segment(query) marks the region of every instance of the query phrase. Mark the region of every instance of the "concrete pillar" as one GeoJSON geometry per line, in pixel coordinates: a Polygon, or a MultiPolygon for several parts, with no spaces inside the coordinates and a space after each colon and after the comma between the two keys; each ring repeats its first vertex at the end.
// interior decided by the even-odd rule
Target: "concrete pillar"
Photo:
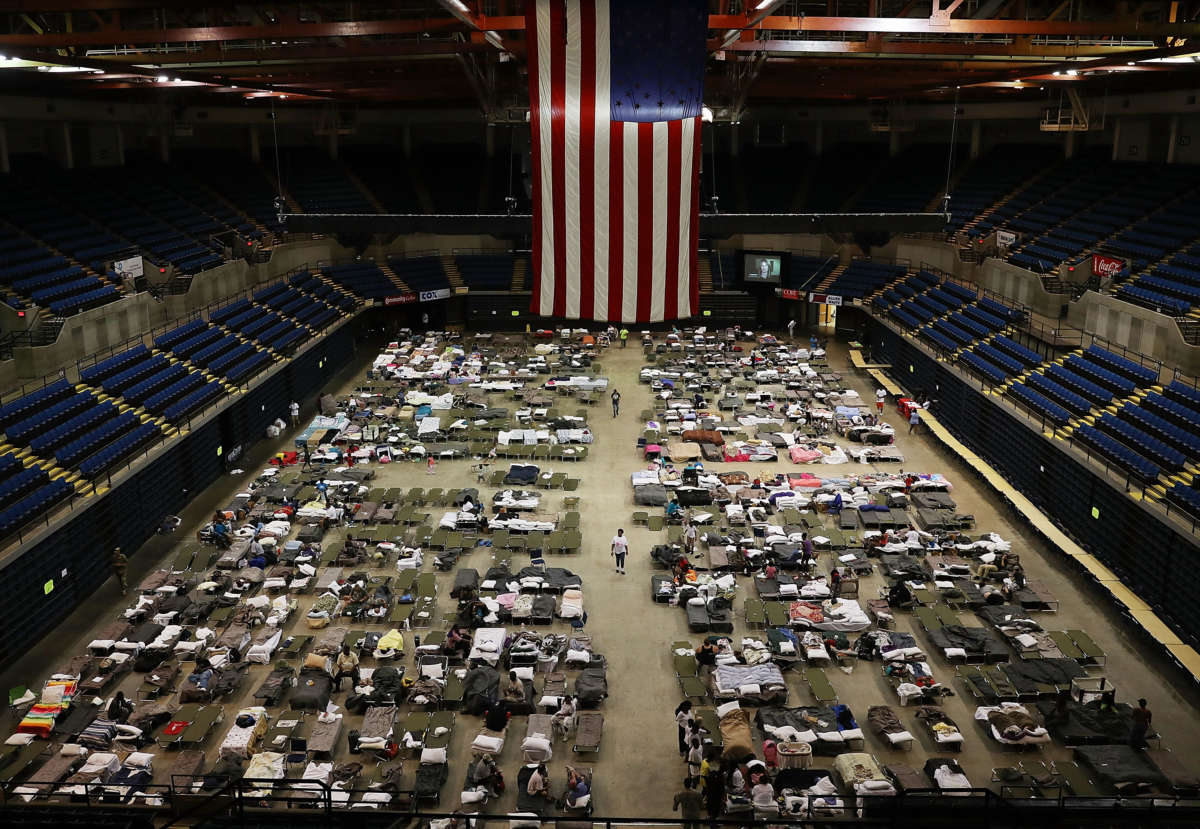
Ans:
{"type": "Polygon", "coordinates": [[[252,161],[256,163],[261,162],[261,146],[259,129],[257,125],[252,125],[248,127],[249,147],[249,152],[252,161]]]}
{"type": "Polygon", "coordinates": [[[1114,118],[1114,129],[1112,151],[1112,160],[1115,161],[1120,157],[1120,145],[1123,119],[1119,118],[1114,118]]]}
{"type": "Polygon", "coordinates": [[[0,123],[0,174],[7,174],[11,172],[10,160],[8,148],[6,124],[0,123]]]}
{"type": "Polygon", "coordinates": [[[895,157],[899,155],[901,150],[901,133],[894,130],[889,133],[889,154],[891,157],[895,157]]]}
{"type": "Polygon", "coordinates": [[[1168,144],[1166,155],[1167,164],[1176,163],[1176,149],[1178,145],[1178,141],[1180,125],[1180,116],[1176,114],[1169,117],[1168,144]]]}
{"type": "Polygon", "coordinates": [[[487,158],[493,158],[495,154],[495,126],[489,122],[485,127],[485,152],[487,158]]]}
{"type": "Polygon", "coordinates": [[[1065,133],[1064,153],[1064,157],[1069,160],[1073,158],[1075,154],[1077,141],[1076,138],[1077,134],[1073,131],[1069,131],[1065,133]]]}
{"type": "Polygon", "coordinates": [[[126,162],[125,155],[123,126],[120,124],[115,124],[113,128],[115,132],[114,142],[115,154],[115,164],[118,166],[125,166],[126,162]]]}
{"type": "Polygon", "coordinates": [[[59,133],[60,153],[60,160],[63,168],[69,170],[75,168],[75,161],[73,155],[73,147],[71,139],[71,125],[65,122],[60,125],[59,133]]]}
{"type": "Polygon", "coordinates": [[[971,125],[969,158],[973,160],[978,158],[981,151],[982,129],[982,122],[979,120],[974,120],[971,125]]]}
{"type": "Polygon", "coordinates": [[[159,137],[159,156],[162,163],[170,163],[170,138],[168,125],[164,124],[159,127],[158,139],[159,137]]]}
{"type": "Polygon", "coordinates": [[[820,155],[823,151],[823,135],[824,131],[823,126],[823,121],[818,120],[815,124],[815,130],[813,144],[813,153],[816,155],[820,155]]]}
{"type": "Polygon", "coordinates": [[[327,149],[329,156],[332,160],[337,160],[339,152],[339,137],[336,127],[332,127],[327,138],[327,149]]]}

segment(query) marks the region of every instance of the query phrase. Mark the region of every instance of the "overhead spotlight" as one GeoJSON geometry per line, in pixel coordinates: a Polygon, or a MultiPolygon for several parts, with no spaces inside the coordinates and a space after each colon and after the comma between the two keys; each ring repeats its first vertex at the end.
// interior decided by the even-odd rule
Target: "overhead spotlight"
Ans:
{"type": "Polygon", "coordinates": [[[159,83],[165,83],[168,81],[168,77],[165,75],[158,75],[155,80],[159,83]]]}
{"type": "Polygon", "coordinates": [[[285,94],[280,95],[281,99],[286,99],[288,96],[285,94]]]}
{"type": "Polygon", "coordinates": [[[232,84],[231,89],[235,90],[239,88],[237,85],[233,85],[232,84]]]}
{"type": "Polygon", "coordinates": [[[1057,77],[1061,75],[1061,72],[1056,70],[1052,73],[1054,75],[1053,76],[1057,77]]]}
{"type": "Polygon", "coordinates": [[[1129,66],[1134,66],[1136,62],[1132,61],[1128,61],[1126,65],[1129,66]]]}
{"type": "Polygon", "coordinates": [[[1074,77],[1078,75],[1078,71],[1071,69],[1067,71],[1067,75],[1071,77],[1074,77]]]}
{"type": "Polygon", "coordinates": [[[174,83],[178,83],[182,81],[181,80],[179,77],[175,77],[172,79],[174,83]]]}
{"type": "Polygon", "coordinates": [[[461,0],[449,0],[450,4],[461,12],[466,13],[470,12],[468,6],[461,0]]]}
{"type": "Polygon", "coordinates": [[[712,123],[714,119],[712,110],[707,106],[702,106],[701,115],[703,123],[712,123]]]}

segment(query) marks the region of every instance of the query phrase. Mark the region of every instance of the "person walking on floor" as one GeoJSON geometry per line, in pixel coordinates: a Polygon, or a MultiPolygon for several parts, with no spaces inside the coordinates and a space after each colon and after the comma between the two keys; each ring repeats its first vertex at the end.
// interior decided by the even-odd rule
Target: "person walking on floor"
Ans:
{"type": "Polygon", "coordinates": [[[910,413],[908,423],[909,421],[909,434],[912,434],[916,428],[920,423],[920,417],[919,415],[920,407],[916,406],[913,406],[910,413]]]}
{"type": "Polygon", "coordinates": [[[615,560],[616,572],[620,574],[625,574],[625,560],[628,550],[628,542],[623,529],[618,529],[617,533],[613,538],[611,544],[611,554],[615,560]]]}
{"type": "Polygon", "coordinates": [[[702,810],[704,806],[703,796],[695,790],[694,780],[690,777],[684,780],[684,788],[674,796],[673,805],[673,811],[680,811],[684,829],[697,829],[701,826],[702,810]]]}
{"type": "Polygon", "coordinates": [[[621,397],[619,391],[614,390],[611,396],[613,415],[614,419],[618,416],[621,397]]]}
{"type": "Polygon", "coordinates": [[[1138,705],[1131,713],[1132,724],[1129,742],[1132,748],[1143,750],[1148,747],[1146,740],[1152,721],[1152,713],[1148,708],[1147,699],[1142,698],[1138,700],[1138,705]]]}
{"type": "Polygon", "coordinates": [[[796,324],[795,318],[788,321],[787,326],[788,336],[790,341],[794,341],[794,331],[796,324]]]}
{"type": "Polygon", "coordinates": [[[434,455],[429,455],[427,459],[427,474],[431,475],[435,474],[436,470],[436,461],[434,455]]]}
{"type": "Polygon", "coordinates": [[[126,593],[128,588],[127,579],[127,558],[122,552],[120,547],[115,547],[111,557],[111,565],[113,572],[119,583],[122,594],[126,593]]]}
{"type": "Polygon", "coordinates": [[[629,332],[627,328],[623,327],[620,330],[619,335],[621,342],[621,347],[624,348],[627,346],[629,332]]]}
{"type": "Polygon", "coordinates": [[[300,407],[297,401],[293,401],[289,406],[290,419],[293,427],[298,426],[300,407]]]}
{"type": "Polygon", "coordinates": [[[876,393],[876,407],[879,418],[883,417],[887,392],[882,388],[877,388],[876,393]]]}

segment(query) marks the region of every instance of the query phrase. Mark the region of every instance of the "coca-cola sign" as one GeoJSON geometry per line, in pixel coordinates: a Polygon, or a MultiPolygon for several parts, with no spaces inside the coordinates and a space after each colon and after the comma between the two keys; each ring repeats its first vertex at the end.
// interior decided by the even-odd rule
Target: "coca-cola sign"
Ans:
{"type": "Polygon", "coordinates": [[[1127,266],[1124,260],[1111,257],[1099,254],[1093,254],[1092,261],[1092,269],[1093,275],[1104,277],[1110,277],[1114,276],[1123,270],[1127,266]]]}

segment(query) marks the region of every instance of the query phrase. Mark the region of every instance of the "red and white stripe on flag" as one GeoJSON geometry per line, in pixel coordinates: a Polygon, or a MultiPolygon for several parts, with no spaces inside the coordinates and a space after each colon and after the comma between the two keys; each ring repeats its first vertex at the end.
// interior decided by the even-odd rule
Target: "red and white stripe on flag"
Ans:
{"type": "Polygon", "coordinates": [[[533,312],[546,316],[628,322],[649,322],[693,316],[698,310],[697,244],[700,118],[639,123],[610,120],[610,35],[607,0],[531,0],[526,7],[531,106],[533,193],[533,312]]]}

